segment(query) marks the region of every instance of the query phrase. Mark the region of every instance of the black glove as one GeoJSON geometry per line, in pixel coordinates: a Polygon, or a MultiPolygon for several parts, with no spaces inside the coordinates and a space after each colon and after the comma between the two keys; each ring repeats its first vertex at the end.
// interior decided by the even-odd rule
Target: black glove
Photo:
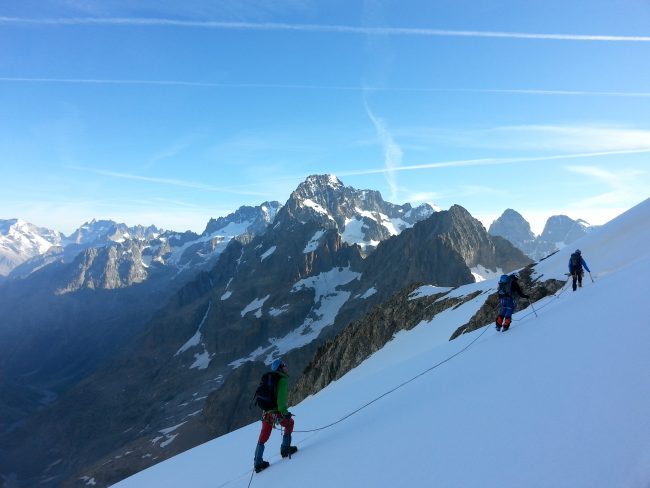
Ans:
{"type": "Polygon", "coordinates": [[[288,419],[289,419],[294,415],[290,412],[288,410],[286,414],[282,414],[283,418],[288,419]]]}

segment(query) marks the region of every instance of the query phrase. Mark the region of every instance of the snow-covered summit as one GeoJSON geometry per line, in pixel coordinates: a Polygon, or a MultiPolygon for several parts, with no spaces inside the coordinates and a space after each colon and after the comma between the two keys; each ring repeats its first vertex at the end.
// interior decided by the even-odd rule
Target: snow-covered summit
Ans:
{"type": "MultiPolygon", "coordinates": [[[[576,242],[593,272],[575,293],[568,286],[515,314],[511,330],[500,334],[490,325],[448,342],[449,332],[472,317],[485,301],[485,293],[395,336],[393,340],[339,380],[290,409],[297,416],[293,442],[300,449],[291,460],[279,457],[280,434],[274,433],[264,454],[272,467],[260,474],[252,473],[252,458],[260,427],[257,422],[188,451],[114,485],[120,488],[162,487],[266,487],[397,486],[569,488],[639,488],[647,486],[650,475],[650,452],[647,439],[648,428],[650,360],[647,351],[649,332],[644,280],[650,271],[650,199],[576,242]]],[[[541,279],[564,278],[570,251],[567,247],[535,266],[534,275],[541,279]]],[[[495,288],[494,280],[455,289],[454,295],[495,288]]]]}
{"type": "Polygon", "coordinates": [[[295,220],[301,222],[318,221],[324,228],[336,228],[343,240],[350,244],[358,244],[363,248],[373,249],[382,241],[397,234],[432,215],[437,209],[426,203],[414,208],[409,203],[398,205],[384,201],[380,193],[373,190],[360,190],[344,185],[335,175],[329,175],[311,175],[295,189],[280,214],[279,223],[295,220]]]}
{"type": "Polygon", "coordinates": [[[7,220],[0,220],[0,276],[6,276],[17,266],[36,256],[46,253],[51,247],[60,245],[64,237],[61,233],[48,229],[39,227],[20,219],[11,219],[7,220]]]}

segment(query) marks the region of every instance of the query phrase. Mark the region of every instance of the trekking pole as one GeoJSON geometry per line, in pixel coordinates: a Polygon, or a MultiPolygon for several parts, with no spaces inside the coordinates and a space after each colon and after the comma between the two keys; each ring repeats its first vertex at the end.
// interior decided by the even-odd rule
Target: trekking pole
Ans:
{"type": "Polygon", "coordinates": [[[592,276],[590,271],[588,272],[590,277],[590,278],[592,282],[593,284],[594,282],[594,280],[592,276]]]}
{"type": "Polygon", "coordinates": [[[526,299],[528,300],[531,307],[536,317],[538,317],[538,315],[533,305],[533,302],[530,301],[530,299],[526,299]]]}

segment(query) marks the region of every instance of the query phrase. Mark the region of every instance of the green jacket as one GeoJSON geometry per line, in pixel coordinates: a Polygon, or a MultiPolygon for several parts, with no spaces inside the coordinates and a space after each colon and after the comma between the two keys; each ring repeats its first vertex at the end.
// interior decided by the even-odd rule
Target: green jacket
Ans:
{"type": "Polygon", "coordinates": [[[278,370],[279,378],[277,388],[277,411],[284,415],[288,414],[288,375],[278,370]]]}

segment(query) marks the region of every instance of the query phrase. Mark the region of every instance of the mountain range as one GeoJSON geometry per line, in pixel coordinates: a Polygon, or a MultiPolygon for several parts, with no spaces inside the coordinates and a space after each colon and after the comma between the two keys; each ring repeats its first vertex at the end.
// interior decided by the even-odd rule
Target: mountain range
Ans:
{"type": "MultiPolygon", "coordinates": [[[[287,358],[298,372],[308,365],[321,346],[357,323],[372,323],[367,317],[393,315],[395,324],[384,335],[413,326],[413,317],[401,313],[409,293],[418,282],[451,289],[527,266],[533,261],[505,239],[489,232],[458,204],[445,212],[426,204],[418,207],[386,203],[378,192],[347,187],[330,174],[306,178],[283,205],[268,201],[258,207],[243,207],[227,217],[211,220],[202,235],[139,227],[131,228],[110,221],[90,222],[68,237],[50,233],[51,247],[34,255],[33,245],[11,251],[21,257],[0,286],[0,316],[6,317],[0,329],[0,368],[6,376],[2,386],[0,438],[0,473],[20,486],[82,486],[90,478],[103,487],[195,445],[244,425],[257,415],[247,405],[260,374],[275,357],[287,358]]],[[[3,221],[3,228],[18,232],[17,221],[3,221]]],[[[30,231],[48,243],[41,230],[30,231]]],[[[454,307],[459,302],[447,301],[445,307],[454,307]]],[[[552,284],[538,294],[551,293],[552,284]]]]}

